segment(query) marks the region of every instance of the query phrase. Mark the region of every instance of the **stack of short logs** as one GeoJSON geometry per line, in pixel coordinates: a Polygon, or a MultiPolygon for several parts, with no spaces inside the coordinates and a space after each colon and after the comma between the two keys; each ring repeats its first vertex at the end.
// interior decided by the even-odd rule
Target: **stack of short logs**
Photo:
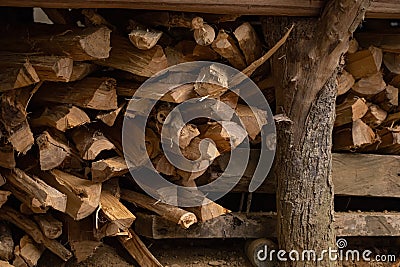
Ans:
{"type": "Polygon", "coordinates": [[[337,101],[335,126],[333,134],[333,151],[352,151],[381,154],[400,154],[400,116],[399,99],[400,77],[400,53],[399,44],[390,39],[395,35],[388,35],[384,41],[371,38],[374,34],[361,33],[351,41],[348,52],[345,56],[345,67],[338,78],[338,97],[337,101]]]}
{"type": "MultiPolygon", "coordinates": [[[[121,136],[123,116],[128,102],[142,82],[161,70],[178,63],[200,60],[209,60],[223,62],[243,71],[259,85],[269,99],[273,98],[270,80],[256,70],[264,63],[262,42],[251,24],[231,16],[210,16],[207,21],[192,14],[161,12],[135,13],[135,21],[106,13],[102,15],[92,10],[44,10],[54,24],[6,25],[2,30],[0,61],[0,198],[0,260],[6,265],[34,267],[46,248],[66,261],[75,256],[79,262],[89,257],[107,236],[114,236],[142,266],[160,266],[130,227],[134,223],[136,210],[147,210],[187,228],[199,221],[205,221],[230,211],[213,202],[205,206],[187,210],[164,204],[143,194],[129,178],[129,171],[123,156],[121,136]],[[11,230],[21,229],[24,234],[19,240],[13,239],[11,230]]],[[[154,109],[146,130],[146,149],[156,169],[170,180],[184,186],[196,186],[196,179],[205,173],[194,173],[182,171],[171,165],[163,154],[160,145],[160,132],[166,117],[175,105],[195,97],[211,97],[220,99],[234,109],[243,120],[251,143],[256,147],[260,140],[257,120],[266,123],[264,110],[255,115],[232,93],[220,88],[190,84],[178,87],[161,99],[154,109]]],[[[200,156],[199,143],[203,138],[211,138],[214,142],[208,143],[207,156],[210,162],[220,155],[228,152],[241,143],[246,136],[229,137],[219,123],[201,120],[185,126],[181,133],[179,146],[186,157],[193,160],[200,156]]],[[[373,96],[386,105],[384,113],[392,111],[397,104],[388,99],[391,87],[386,87],[373,96]]],[[[373,121],[374,107],[359,99],[366,110],[370,110],[370,121],[361,122],[366,125],[378,124],[380,117],[373,121]]],[[[381,74],[369,73],[356,78],[370,79],[381,74]]]]}

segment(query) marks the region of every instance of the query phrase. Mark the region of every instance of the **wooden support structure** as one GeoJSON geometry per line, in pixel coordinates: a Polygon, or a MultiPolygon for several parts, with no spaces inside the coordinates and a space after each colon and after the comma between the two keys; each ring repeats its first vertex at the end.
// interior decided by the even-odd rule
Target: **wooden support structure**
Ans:
{"type": "MultiPolygon", "coordinates": [[[[205,222],[199,223],[192,227],[189,232],[156,215],[151,215],[143,213],[138,213],[135,225],[135,231],[139,234],[149,238],[157,239],[196,238],[275,238],[277,234],[276,223],[276,213],[258,213],[231,213],[205,222]]],[[[337,212],[335,215],[334,229],[338,237],[352,237],[356,236],[361,237],[378,237],[376,236],[387,237],[400,236],[400,213],[396,212],[389,213],[381,212],[337,212]]]]}
{"type": "MultiPolygon", "coordinates": [[[[273,16],[319,16],[325,1],[319,0],[310,2],[305,0],[298,1],[290,0],[267,2],[260,0],[247,0],[243,1],[233,0],[225,1],[216,5],[215,2],[208,0],[200,0],[195,3],[189,0],[179,1],[165,0],[161,1],[153,0],[148,0],[139,2],[131,0],[121,1],[116,0],[108,1],[100,0],[78,1],[59,0],[55,1],[44,0],[7,0],[1,2],[1,6],[29,7],[60,8],[116,8],[139,9],[164,10],[171,10],[193,12],[198,12],[220,14],[266,15],[273,16]]],[[[398,11],[398,3],[395,1],[379,0],[373,2],[367,10],[366,14],[367,18],[400,18],[400,11],[398,11]]]]}

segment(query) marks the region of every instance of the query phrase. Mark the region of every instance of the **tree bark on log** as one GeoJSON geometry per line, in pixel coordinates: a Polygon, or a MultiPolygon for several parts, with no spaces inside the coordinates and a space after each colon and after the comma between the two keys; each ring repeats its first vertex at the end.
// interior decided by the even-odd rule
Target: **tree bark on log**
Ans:
{"type": "MultiPolygon", "coordinates": [[[[277,133],[278,147],[275,171],[278,180],[277,197],[278,223],[278,239],[280,248],[287,251],[296,250],[314,249],[319,253],[322,249],[335,248],[335,236],[333,224],[333,188],[331,174],[332,157],[331,152],[335,105],[336,89],[336,75],[340,57],[347,49],[350,37],[364,16],[366,7],[371,3],[367,0],[354,1],[344,0],[330,0],[326,5],[321,17],[317,21],[313,19],[302,19],[298,20],[290,38],[272,58],[272,71],[276,82],[277,104],[278,112],[286,114],[287,118],[277,122],[277,133]]],[[[288,18],[268,18],[263,21],[264,31],[268,43],[274,44],[293,22],[288,18]]],[[[281,266],[335,266],[334,262],[325,257],[323,261],[295,261],[281,262],[281,266]]]]}

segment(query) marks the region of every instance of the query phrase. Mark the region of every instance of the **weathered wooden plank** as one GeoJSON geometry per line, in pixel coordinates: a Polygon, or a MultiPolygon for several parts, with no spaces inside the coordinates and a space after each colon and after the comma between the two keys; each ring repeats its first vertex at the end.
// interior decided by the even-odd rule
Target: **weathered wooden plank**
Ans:
{"type": "MultiPolygon", "coordinates": [[[[320,15],[321,8],[325,2],[320,0],[315,1],[301,0],[272,0],[268,1],[258,0],[232,0],[216,2],[211,0],[201,0],[194,2],[190,0],[148,0],[144,1],[124,0],[88,0],[84,1],[76,0],[59,0],[55,1],[43,0],[5,0],[0,2],[0,6],[32,7],[55,8],[118,8],[139,9],[162,10],[169,10],[223,14],[263,15],[280,16],[316,16],[320,15]]],[[[367,17],[372,18],[400,18],[400,11],[398,8],[399,0],[378,0],[372,2],[367,11],[367,17]]]]}
{"type": "Polygon", "coordinates": [[[400,156],[387,155],[357,154],[350,153],[348,154],[333,154],[333,168],[332,172],[334,185],[335,195],[367,196],[382,197],[400,197],[400,178],[398,174],[400,173],[400,156]]]}
{"type": "Polygon", "coordinates": [[[200,222],[191,226],[189,230],[183,229],[157,215],[151,215],[143,213],[137,213],[137,218],[135,222],[135,232],[141,235],[155,239],[178,238],[232,238],[239,237],[252,238],[276,236],[276,215],[272,213],[251,213],[246,215],[245,213],[232,213],[221,216],[205,222],[200,222]]]}
{"type": "MultiPolygon", "coordinates": [[[[138,234],[155,239],[178,238],[267,238],[276,237],[276,213],[235,213],[227,214],[206,222],[196,224],[191,227],[189,231],[182,228],[156,215],[151,215],[143,213],[138,213],[135,225],[135,230],[138,234]]],[[[340,212],[335,214],[335,228],[337,236],[400,236],[400,213],[364,212],[340,212]]]]}
{"type": "MultiPolygon", "coordinates": [[[[397,173],[400,173],[400,156],[388,155],[358,154],[354,153],[333,153],[333,161],[332,172],[334,185],[335,195],[354,196],[389,197],[400,197],[400,178],[397,173]]],[[[255,164],[250,164],[242,178],[231,192],[247,192],[250,181],[255,168],[255,164]]],[[[256,192],[261,193],[274,193],[276,185],[272,170],[265,181],[256,192]]],[[[252,161],[252,155],[249,161],[252,161]]],[[[259,161],[256,157],[254,160],[259,161]]]]}

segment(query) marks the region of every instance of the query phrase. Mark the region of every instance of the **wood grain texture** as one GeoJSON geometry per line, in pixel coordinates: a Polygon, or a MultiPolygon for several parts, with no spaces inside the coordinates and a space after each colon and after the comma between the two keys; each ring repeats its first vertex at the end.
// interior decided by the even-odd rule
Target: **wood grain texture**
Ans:
{"type": "Polygon", "coordinates": [[[332,172],[336,195],[366,196],[383,197],[400,197],[400,178],[398,174],[400,171],[400,156],[369,155],[367,154],[355,154],[333,154],[333,165],[332,172]]]}
{"type": "MultiPolygon", "coordinates": [[[[276,213],[251,213],[247,214],[241,213],[233,213],[222,216],[206,222],[199,223],[191,227],[190,231],[186,231],[178,226],[156,215],[151,215],[138,212],[135,224],[135,230],[138,234],[155,239],[178,238],[271,238],[276,237],[276,213]]],[[[335,221],[334,226],[337,236],[372,236],[400,236],[400,213],[362,212],[339,212],[335,214],[335,221]]]]}
{"type": "MultiPolygon", "coordinates": [[[[245,0],[241,1],[235,0],[230,0],[221,2],[217,2],[210,0],[200,0],[195,2],[188,0],[164,0],[160,1],[156,0],[139,1],[127,0],[113,0],[109,1],[99,0],[89,0],[85,1],[73,0],[59,0],[55,1],[43,0],[6,0],[0,2],[0,6],[33,7],[56,8],[118,8],[139,9],[162,10],[168,10],[198,12],[221,14],[265,15],[278,16],[318,16],[325,1],[289,0],[273,0],[269,1],[255,0],[245,0]]],[[[398,8],[399,0],[378,0],[373,2],[367,10],[366,18],[400,18],[400,11],[398,8]]]]}
{"type": "MultiPolygon", "coordinates": [[[[376,155],[347,153],[332,153],[332,173],[335,195],[352,196],[390,197],[400,197],[400,178],[398,174],[400,171],[400,156],[386,155],[376,155]]],[[[241,180],[232,191],[235,192],[247,192],[250,181],[254,171],[254,167],[250,164],[241,180]]],[[[256,192],[260,193],[275,194],[276,180],[272,172],[271,172],[263,183],[256,192]]],[[[256,157],[254,149],[250,158],[256,157]]]]}

